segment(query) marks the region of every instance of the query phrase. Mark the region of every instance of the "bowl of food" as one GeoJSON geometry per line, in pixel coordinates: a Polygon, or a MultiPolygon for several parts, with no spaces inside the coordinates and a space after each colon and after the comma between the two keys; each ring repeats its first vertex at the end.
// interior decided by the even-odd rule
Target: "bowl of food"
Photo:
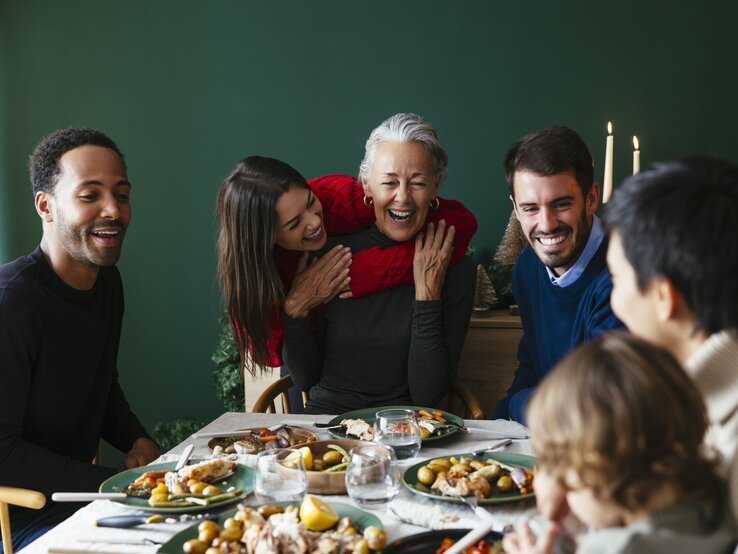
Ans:
{"type": "Polygon", "coordinates": [[[285,462],[289,464],[289,456],[295,456],[299,454],[303,459],[307,472],[308,492],[314,494],[346,494],[345,480],[346,470],[350,450],[357,446],[367,445],[365,441],[349,439],[333,439],[313,442],[298,448],[298,453],[285,453],[285,462]]]}
{"type": "Polygon", "coordinates": [[[297,447],[307,443],[317,441],[318,437],[315,433],[305,428],[285,425],[278,428],[267,428],[257,427],[245,430],[242,434],[213,438],[208,442],[208,446],[214,453],[237,454],[257,454],[264,450],[293,447],[297,447]]]}

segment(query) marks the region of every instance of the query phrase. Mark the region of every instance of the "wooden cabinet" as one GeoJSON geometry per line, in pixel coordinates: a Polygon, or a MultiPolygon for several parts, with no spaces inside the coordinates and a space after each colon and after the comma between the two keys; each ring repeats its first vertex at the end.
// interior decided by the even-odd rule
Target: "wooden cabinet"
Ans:
{"type": "Polygon", "coordinates": [[[510,315],[506,310],[493,310],[488,317],[472,317],[461,356],[458,379],[472,391],[482,407],[487,418],[492,416],[497,401],[504,397],[512,382],[517,365],[517,350],[519,341],[522,335],[522,328],[519,316],[510,315]]]}

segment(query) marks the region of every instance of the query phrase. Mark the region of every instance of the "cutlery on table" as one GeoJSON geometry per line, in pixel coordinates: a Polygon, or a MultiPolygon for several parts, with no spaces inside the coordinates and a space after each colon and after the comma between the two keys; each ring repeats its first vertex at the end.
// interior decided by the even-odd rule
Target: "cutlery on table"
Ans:
{"type": "MultiPolygon", "coordinates": [[[[242,435],[248,431],[259,426],[252,426],[252,427],[212,432],[199,432],[192,435],[193,438],[214,438],[231,436],[236,435],[242,435]]],[[[272,431],[276,431],[285,426],[285,424],[278,424],[266,428],[272,431]]]]}
{"type": "Polygon", "coordinates": [[[343,426],[340,424],[336,424],[332,425],[328,423],[322,423],[314,422],[308,424],[312,426],[319,429],[333,429],[340,428],[343,426]]]}
{"type": "Polygon", "coordinates": [[[492,515],[483,508],[478,505],[478,499],[476,495],[472,494],[468,496],[461,496],[461,495],[454,497],[460,500],[466,505],[474,511],[475,515],[485,522],[489,522],[491,529],[491,524],[494,519],[492,515]]]}
{"type": "Polygon", "coordinates": [[[173,471],[165,473],[164,481],[166,486],[169,491],[175,490],[174,489],[178,479],[178,471],[185,467],[194,449],[194,444],[190,444],[185,447],[178,460],[173,471]]]}
{"type": "Polygon", "coordinates": [[[185,448],[181,454],[176,465],[174,469],[175,472],[181,469],[186,466],[188,461],[191,456],[194,449],[194,444],[188,444],[185,448]]]}
{"type": "Polygon", "coordinates": [[[56,502],[87,502],[97,500],[124,500],[128,497],[126,493],[118,492],[107,493],[93,492],[57,492],[52,494],[52,500],[56,502]]]}
{"type": "Polygon", "coordinates": [[[508,438],[507,439],[503,439],[484,448],[474,450],[471,454],[477,455],[481,455],[486,452],[498,449],[503,448],[511,444],[512,444],[512,439],[508,438]]]}
{"type": "Polygon", "coordinates": [[[186,514],[176,517],[165,517],[159,514],[147,516],[143,515],[128,515],[112,516],[99,519],[95,522],[95,526],[99,527],[114,528],[120,528],[124,529],[148,524],[163,523],[167,524],[180,523],[192,521],[217,520],[217,515],[208,513],[206,514],[186,514]]]}
{"type": "Polygon", "coordinates": [[[470,433],[488,435],[492,438],[501,439],[509,438],[515,440],[524,440],[529,438],[528,434],[524,432],[514,432],[501,430],[499,431],[471,426],[473,427],[466,427],[463,429],[470,433]]]}

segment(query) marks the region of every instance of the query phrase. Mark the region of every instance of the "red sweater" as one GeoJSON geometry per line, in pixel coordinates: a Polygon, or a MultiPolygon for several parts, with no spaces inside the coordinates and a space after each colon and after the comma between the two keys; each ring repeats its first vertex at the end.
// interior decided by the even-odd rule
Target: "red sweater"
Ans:
{"type": "MultiPolygon", "coordinates": [[[[354,297],[360,297],[401,284],[413,284],[413,263],[416,241],[410,240],[389,248],[375,247],[359,251],[353,254],[350,270],[351,282],[350,287],[354,297]]],[[[322,204],[324,221],[327,233],[331,235],[351,234],[366,227],[375,220],[373,207],[363,203],[364,191],[355,178],[347,175],[327,175],[307,181],[313,192],[322,204]]],[[[444,218],[448,226],[453,225],[456,231],[452,259],[453,264],[465,255],[472,237],[477,229],[477,221],[473,214],[458,201],[439,198],[439,207],[429,213],[428,222],[436,223],[444,218]]],[[[275,247],[275,261],[282,275],[285,290],[289,290],[296,271],[297,263],[302,253],[275,247]]],[[[272,316],[270,337],[266,340],[271,358],[269,366],[277,367],[282,365],[281,348],[283,329],[280,311],[275,311],[272,316]]]]}

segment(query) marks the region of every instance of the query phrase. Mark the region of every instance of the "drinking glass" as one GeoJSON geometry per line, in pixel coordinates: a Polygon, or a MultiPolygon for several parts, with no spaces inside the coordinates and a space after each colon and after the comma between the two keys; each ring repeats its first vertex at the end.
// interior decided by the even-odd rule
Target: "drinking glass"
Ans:
{"type": "Polygon", "coordinates": [[[345,480],[348,495],[355,503],[364,508],[373,508],[382,507],[389,503],[400,491],[400,472],[395,454],[392,448],[377,444],[368,444],[355,447],[350,450],[345,480]]]}
{"type": "Polygon", "coordinates": [[[375,417],[373,441],[393,448],[399,460],[411,459],[417,456],[421,445],[421,437],[420,430],[415,412],[409,409],[389,409],[378,411],[375,417]]]}
{"type": "Polygon", "coordinates": [[[280,502],[301,502],[307,490],[307,475],[302,454],[298,449],[288,448],[287,449],[262,451],[257,455],[255,467],[255,480],[254,489],[259,500],[265,503],[280,502]]]}

